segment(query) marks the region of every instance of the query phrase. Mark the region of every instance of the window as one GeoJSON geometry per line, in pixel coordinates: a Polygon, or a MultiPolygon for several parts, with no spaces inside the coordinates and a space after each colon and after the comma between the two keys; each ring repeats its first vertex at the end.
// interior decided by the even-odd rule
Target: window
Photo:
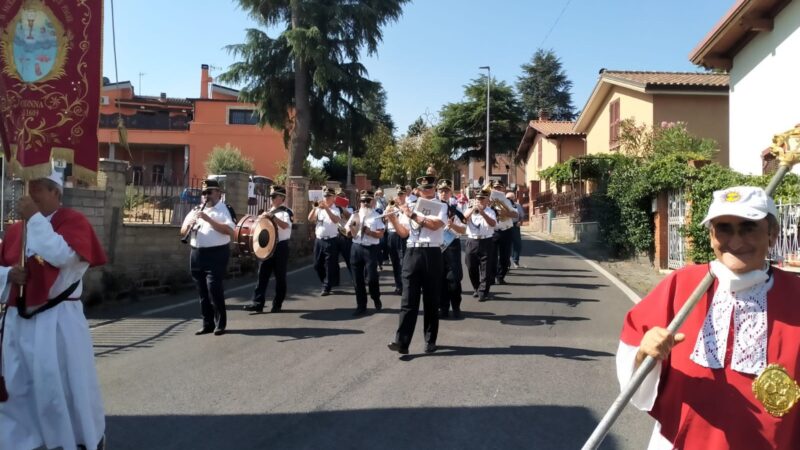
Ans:
{"type": "Polygon", "coordinates": [[[152,183],[155,185],[159,185],[163,183],[164,179],[164,165],[152,165],[152,183]]]}
{"type": "Polygon", "coordinates": [[[133,166],[131,170],[131,174],[132,178],[131,181],[133,185],[137,185],[138,186],[142,185],[143,179],[143,168],[140,166],[133,166]]]}
{"type": "Polygon", "coordinates": [[[541,170],[542,169],[543,161],[543,146],[541,138],[538,143],[537,158],[537,168],[541,170]]]}
{"type": "Polygon", "coordinates": [[[258,122],[258,115],[256,111],[251,109],[230,109],[228,112],[228,124],[233,125],[256,125],[258,122]]]}
{"type": "Polygon", "coordinates": [[[617,99],[609,104],[609,110],[610,128],[609,139],[610,149],[614,149],[619,146],[620,128],[620,101],[621,100],[617,99]]]}

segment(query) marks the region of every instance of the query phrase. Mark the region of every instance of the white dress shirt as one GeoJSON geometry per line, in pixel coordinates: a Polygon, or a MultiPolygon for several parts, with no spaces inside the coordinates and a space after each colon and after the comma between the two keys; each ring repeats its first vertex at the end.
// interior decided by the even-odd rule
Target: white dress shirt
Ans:
{"type": "Polygon", "coordinates": [[[292,231],[292,222],[291,217],[288,212],[283,209],[279,211],[275,211],[276,208],[271,208],[269,211],[273,213],[274,217],[290,225],[285,229],[281,228],[280,226],[276,226],[278,233],[278,243],[290,239],[292,231]]]}
{"type": "MultiPolygon", "coordinates": [[[[229,235],[221,233],[213,229],[210,223],[204,220],[197,220],[198,227],[196,231],[191,232],[190,241],[191,248],[204,248],[215,247],[225,245],[230,243],[231,239],[229,235]]],[[[231,217],[228,208],[221,199],[212,207],[207,207],[202,210],[208,217],[216,221],[224,224],[232,229],[236,226],[231,217]]],[[[199,210],[188,214],[184,221],[183,226],[187,225],[199,212],[199,210]]]]}
{"type": "Polygon", "coordinates": [[[376,232],[385,229],[385,225],[379,215],[373,209],[369,209],[364,216],[363,222],[359,217],[361,214],[360,212],[352,215],[345,226],[346,230],[351,230],[350,225],[354,222],[362,222],[357,229],[353,231],[354,234],[352,242],[364,246],[376,245],[380,243],[380,239],[364,234],[361,230],[361,226],[367,226],[371,232],[376,232]]]}
{"type": "MultiPolygon", "coordinates": [[[[316,239],[327,239],[339,236],[338,235],[338,229],[337,224],[332,221],[326,210],[322,208],[318,208],[316,221],[315,232],[316,239]]],[[[334,216],[340,217],[341,215],[337,207],[334,206],[329,209],[334,216]]]]}
{"type": "MultiPolygon", "coordinates": [[[[419,243],[427,243],[431,246],[441,246],[444,240],[444,226],[440,228],[436,230],[429,229],[420,225],[415,221],[410,221],[409,230],[409,234],[407,242],[408,245],[419,243]]],[[[437,216],[425,216],[430,219],[435,217],[441,220],[445,226],[448,222],[448,212],[445,204],[443,206],[437,216]]]]}
{"type": "MultiPolygon", "coordinates": [[[[492,237],[495,227],[490,226],[482,215],[476,211],[473,212],[467,221],[467,227],[466,234],[468,238],[477,239],[492,237]]],[[[485,214],[496,221],[496,213],[492,208],[487,207],[484,210],[485,214]]]]}

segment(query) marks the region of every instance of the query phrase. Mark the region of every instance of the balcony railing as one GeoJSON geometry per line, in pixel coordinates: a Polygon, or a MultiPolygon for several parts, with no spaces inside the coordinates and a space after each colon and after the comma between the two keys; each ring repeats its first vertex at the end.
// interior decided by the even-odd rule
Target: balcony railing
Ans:
{"type": "MultiPolygon", "coordinates": [[[[136,113],[132,115],[122,114],[123,123],[125,127],[129,129],[152,130],[177,131],[187,131],[189,128],[189,123],[190,119],[188,115],[176,115],[144,113],[136,113]]],[[[117,128],[118,120],[117,121],[118,114],[101,114],[99,123],[101,128],[117,128]]]]}

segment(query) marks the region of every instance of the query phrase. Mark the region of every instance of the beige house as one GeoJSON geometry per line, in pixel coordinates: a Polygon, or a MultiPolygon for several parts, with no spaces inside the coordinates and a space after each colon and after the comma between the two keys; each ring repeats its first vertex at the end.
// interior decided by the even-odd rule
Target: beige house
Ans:
{"type": "Polygon", "coordinates": [[[729,161],[728,104],[728,74],[704,73],[614,71],[602,69],[598,82],[575,124],[574,131],[586,135],[586,153],[590,155],[619,151],[620,121],[633,118],[638,124],[652,125],[667,122],[686,122],[688,131],[698,137],[715,139],[719,146],[717,161],[727,167],[729,161]]]}
{"type": "Polygon", "coordinates": [[[529,190],[531,199],[535,199],[538,194],[545,191],[558,192],[558,187],[550,185],[540,177],[539,171],[569,160],[586,154],[585,134],[574,131],[574,121],[531,120],[528,125],[522,140],[517,150],[516,159],[524,165],[525,180],[529,190]]]}

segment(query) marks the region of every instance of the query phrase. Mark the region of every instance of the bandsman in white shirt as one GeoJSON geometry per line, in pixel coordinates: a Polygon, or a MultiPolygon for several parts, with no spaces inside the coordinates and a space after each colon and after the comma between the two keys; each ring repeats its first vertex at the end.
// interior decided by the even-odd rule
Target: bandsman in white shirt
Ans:
{"type": "Polygon", "coordinates": [[[348,234],[352,239],[350,259],[357,304],[357,308],[353,315],[358,316],[365,315],[367,310],[367,292],[366,283],[369,287],[369,294],[374,303],[376,311],[380,311],[382,307],[380,296],[379,276],[377,267],[381,256],[380,241],[383,236],[385,227],[381,217],[373,208],[374,197],[372,191],[362,190],[360,194],[358,211],[353,213],[345,226],[348,234]]]}
{"type": "Polygon", "coordinates": [[[324,192],[324,199],[309,212],[308,221],[315,224],[314,268],[323,285],[321,295],[326,296],[331,294],[332,283],[338,280],[339,235],[338,226],[341,219],[339,210],[335,203],[335,192],[333,188],[327,188],[324,192]]]}
{"type": "Polygon", "coordinates": [[[461,319],[461,284],[463,276],[461,257],[461,241],[460,236],[465,233],[464,216],[457,208],[452,195],[452,188],[453,184],[451,180],[440,179],[437,186],[439,199],[445,204],[448,212],[448,220],[444,229],[445,240],[442,251],[443,255],[442,292],[440,304],[440,317],[447,318],[451,307],[453,312],[453,318],[461,319]]]}
{"type": "MultiPolygon", "coordinates": [[[[350,205],[350,201],[346,192],[340,188],[336,194],[334,208],[337,209],[340,215],[340,231],[338,245],[338,251],[345,263],[346,268],[352,279],[352,271],[350,258],[352,243],[352,238],[346,232],[343,227],[355,211],[350,205]]],[[[338,258],[337,261],[337,269],[331,282],[332,287],[336,287],[340,285],[340,272],[338,268],[338,258]]]]}
{"type": "Polygon", "coordinates": [[[258,279],[253,295],[251,304],[245,306],[243,310],[259,313],[263,311],[268,284],[271,277],[274,272],[276,283],[275,295],[271,308],[272,313],[280,312],[287,293],[287,272],[289,253],[289,243],[291,236],[293,220],[293,211],[284,205],[286,194],[285,187],[275,185],[270,189],[271,207],[268,211],[261,214],[260,218],[271,220],[275,223],[278,233],[278,240],[273,255],[269,258],[259,262],[258,279]]]}
{"type": "MultiPolygon", "coordinates": [[[[404,235],[398,232],[393,218],[397,219],[399,215],[395,214],[391,216],[386,215],[387,239],[389,259],[391,263],[395,285],[394,294],[402,295],[402,279],[401,275],[402,265],[402,261],[406,248],[407,229],[404,235]]],[[[387,208],[387,213],[403,208],[407,208],[406,201],[406,191],[405,187],[397,184],[396,189],[397,193],[395,198],[387,208]]]]}
{"type": "Polygon", "coordinates": [[[465,261],[467,266],[469,278],[474,290],[473,297],[478,298],[481,302],[489,300],[492,274],[492,261],[496,253],[493,240],[494,229],[497,224],[496,213],[489,205],[489,199],[491,192],[487,190],[482,190],[477,193],[473,205],[467,209],[465,216],[467,228],[466,232],[465,261]]]}
{"type": "Polygon", "coordinates": [[[439,305],[441,293],[441,278],[437,275],[442,273],[443,261],[441,247],[443,243],[444,226],[448,222],[447,209],[443,204],[438,213],[426,213],[426,208],[420,208],[421,199],[439,203],[435,198],[435,175],[428,175],[417,179],[420,191],[420,197],[413,208],[408,208],[405,213],[410,221],[410,229],[402,268],[403,288],[399,325],[394,341],[388,345],[389,349],[404,354],[408,354],[417,319],[421,297],[424,305],[424,334],[426,343],[425,353],[435,352],[439,323],[439,305]]]}
{"type": "Polygon", "coordinates": [[[221,200],[222,194],[218,181],[209,179],[203,182],[202,189],[203,207],[189,213],[183,223],[181,230],[182,235],[190,233],[190,271],[199,293],[203,327],[194,334],[199,335],[213,333],[218,336],[225,333],[226,325],[226,309],[223,282],[230,254],[230,243],[234,233],[235,225],[225,202],[221,200]]]}
{"type": "Polygon", "coordinates": [[[495,280],[497,284],[505,284],[505,277],[509,271],[511,259],[511,253],[513,242],[513,221],[517,219],[518,214],[512,203],[505,196],[506,192],[505,185],[501,180],[495,180],[492,186],[492,190],[503,193],[503,199],[501,201],[506,207],[508,217],[502,218],[498,217],[498,221],[493,238],[495,244],[496,254],[492,261],[495,280]]]}

